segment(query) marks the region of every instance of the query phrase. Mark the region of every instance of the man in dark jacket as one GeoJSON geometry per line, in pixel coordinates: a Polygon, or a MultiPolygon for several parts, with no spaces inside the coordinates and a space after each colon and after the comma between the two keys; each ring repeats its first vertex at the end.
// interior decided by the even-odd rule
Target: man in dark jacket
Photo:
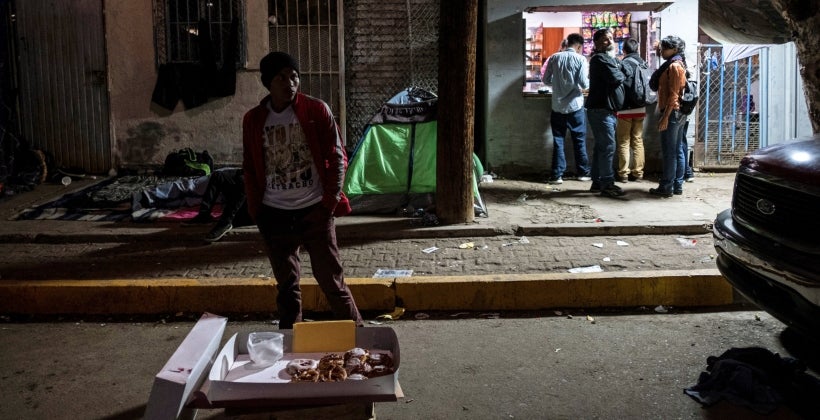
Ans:
{"type": "Polygon", "coordinates": [[[617,122],[616,111],[620,110],[624,102],[624,76],[620,68],[620,64],[615,57],[615,46],[612,33],[609,29],[602,29],[594,32],[593,39],[596,53],[592,56],[589,66],[589,72],[590,86],[585,105],[589,122],[594,138],[594,147],[591,168],[592,186],[590,190],[594,192],[599,192],[601,196],[614,198],[622,196],[626,193],[614,183],[613,160],[616,146],[615,131],[617,122]]]}
{"type": "Polygon", "coordinates": [[[292,329],[294,323],[302,321],[300,248],[304,247],[309,254],[314,276],[337,319],[353,319],[358,326],[363,326],[363,321],[344,278],[336,237],[334,217],[349,214],[352,209],[342,191],[346,160],[341,134],[329,107],[324,101],[299,93],[300,75],[298,65],[294,58],[284,52],[271,52],[260,61],[261,81],[270,93],[259,105],[247,112],[243,119],[243,169],[248,211],[262,235],[277,284],[277,307],[280,318],[279,329],[292,329]]]}

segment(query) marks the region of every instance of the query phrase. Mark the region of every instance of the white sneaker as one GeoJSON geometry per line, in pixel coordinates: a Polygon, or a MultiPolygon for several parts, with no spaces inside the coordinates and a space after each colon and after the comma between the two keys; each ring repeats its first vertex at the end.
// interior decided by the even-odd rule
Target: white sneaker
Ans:
{"type": "Polygon", "coordinates": [[[591,181],[591,177],[589,176],[582,176],[577,178],[579,182],[580,181],[585,181],[583,182],[591,181]]]}
{"type": "Polygon", "coordinates": [[[549,184],[556,185],[561,184],[563,183],[563,179],[560,177],[556,178],[552,178],[549,180],[549,184]]]}

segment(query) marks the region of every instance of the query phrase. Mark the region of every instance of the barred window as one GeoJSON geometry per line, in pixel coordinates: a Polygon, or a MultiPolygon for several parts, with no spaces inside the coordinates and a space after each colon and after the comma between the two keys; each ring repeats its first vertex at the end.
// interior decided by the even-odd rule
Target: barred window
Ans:
{"type": "Polygon", "coordinates": [[[232,61],[237,65],[243,62],[244,54],[241,39],[243,28],[242,0],[154,0],[154,9],[156,46],[158,64],[210,61],[221,67],[227,61],[232,61]]]}
{"type": "Polygon", "coordinates": [[[343,51],[340,39],[342,29],[340,25],[342,5],[341,0],[268,0],[269,45],[271,51],[285,51],[297,59],[300,67],[301,91],[309,95],[320,98],[327,102],[344,129],[345,121],[343,74],[343,51]]]}

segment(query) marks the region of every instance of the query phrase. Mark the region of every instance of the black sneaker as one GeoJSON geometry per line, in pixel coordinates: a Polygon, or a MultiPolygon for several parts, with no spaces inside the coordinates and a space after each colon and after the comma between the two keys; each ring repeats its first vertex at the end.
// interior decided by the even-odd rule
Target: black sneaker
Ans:
{"type": "Polygon", "coordinates": [[[231,223],[225,224],[219,223],[204,237],[205,241],[210,242],[215,242],[219,240],[227,234],[233,227],[231,223]]]}
{"type": "Polygon", "coordinates": [[[672,192],[670,192],[664,191],[658,188],[650,188],[649,190],[649,194],[662,197],[665,198],[669,198],[673,196],[672,192]]]}
{"type": "Polygon", "coordinates": [[[558,185],[563,184],[563,180],[562,177],[552,177],[548,182],[549,184],[554,185],[558,185]]]}
{"type": "Polygon", "coordinates": [[[631,174],[628,175],[628,180],[631,182],[640,182],[644,179],[643,178],[642,176],[635,176],[631,174]]]}
{"type": "Polygon", "coordinates": [[[593,181],[591,186],[589,190],[590,192],[597,193],[601,192],[601,187],[599,182],[595,182],[593,181]]]}
{"type": "Polygon", "coordinates": [[[606,197],[614,198],[623,196],[627,193],[616,185],[612,184],[604,188],[600,191],[600,195],[606,197]]]}
{"type": "Polygon", "coordinates": [[[674,190],[673,193],[675,195],[681,195],[683,194],[683,190],[681,189],[677,190],[674,190]]]}
{"type": "Polygon", "coordinates": [[[214,219],[209,213],[199,213],[191,219],[182,222],[180,226],[194,226],[213,223],[214,219]]]}

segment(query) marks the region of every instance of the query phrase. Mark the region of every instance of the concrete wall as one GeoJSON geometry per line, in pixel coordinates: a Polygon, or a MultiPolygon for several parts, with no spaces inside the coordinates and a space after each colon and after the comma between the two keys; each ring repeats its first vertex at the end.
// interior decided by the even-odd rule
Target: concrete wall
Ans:
{"type": "MultiPolygon", "coordinates": [[[[552,138],[549,120],[550,102],[544,98],[526,98],[522,96],[523,72],[522,66],[524,26],[522,12],[527,6],[545,5],[544,2],[530,1],[487,0],[486,42],[485,47],[487,66],[486,72],[487,96],[485,113],[486,117],[486,158],[485,167],[501,175],[510,176],[535,173],[544,175],[551,168],[552,138]]],[[[698,0],[677,0],[662,12],[661,36],[673,34],[682,37],[687,43],[686,59],[693,67],[696,62],[696,53],[698,10],[698,0]]],[[[660,169],[660,153],[655,118],[650,116],[646,119],[645,140],[648,172],[660,169]]],[[[584,0],[556,0],[546,5],[581,5],[590,10],[601,10],[594,5],[612,4],[620,2],[606,0],[591,2],[584,0]]],[[[572,168],[572,160],[568,158],[568,168],[572,168]]]]}
{"type": "Polygon", "coordinates": [[[235,95],[212,101],[190,110],[185,110],[180,102],[175,110],[169,111],[152,103],[151,98],[157,76],[155,59],[152,6],[152,0],[123,1],[105,0],[105,11],[112,141],[115,167],[138,167],[161,164],[168,152],[184,147],[192,147],[198,150],[207,149],[213,156],[217,164],[233,164],[241,162],[241,119],[244,113],[268,93],[259,81],[257,69],[259,60],[268,51],[267,0],[246,0],[246,26],[247,64],[237,75],[237,91],[235,95]]]}
{"type": "Polygon", "coordinates": [[[812,136],[812,130],[802,78],[799,73],[799,65],[795,44],[790,42],[782,45],[772,45],[761,51],[761,78],[766,90],[764,96],[759,99],[765,131],[761,133],[761,146],[782,143],[794,138],[812,136]]]}
{"type": "MultiPolygon", "coordinates": [[[[169,111],[150,102],[157,76],[153,30],[152,0],[137,0],[129,2],[105,0],[105,11],[112,139],[116,167],[148,167],[160,165],[170,151],[185,147],[209,151],[218,165],[233,165],[241,162],[241,119],[246,111],[257,104],[268,93],[259,81],[258,62],[269,50],[267,0],[245,0],[245,26],[244,43],[247,49],[246,64],[237,74],[236,94],[215,100],[187,111],[180,102],[175,110],[169,111]]],[[[385,101],[404,88],[416,86],[436,92],[438,65],[438,0],[417,1],[409,12],[406,0],[344,0],[345,47],[346,131],[348,144],[354,146],[366,123],[385,101]]]]}

